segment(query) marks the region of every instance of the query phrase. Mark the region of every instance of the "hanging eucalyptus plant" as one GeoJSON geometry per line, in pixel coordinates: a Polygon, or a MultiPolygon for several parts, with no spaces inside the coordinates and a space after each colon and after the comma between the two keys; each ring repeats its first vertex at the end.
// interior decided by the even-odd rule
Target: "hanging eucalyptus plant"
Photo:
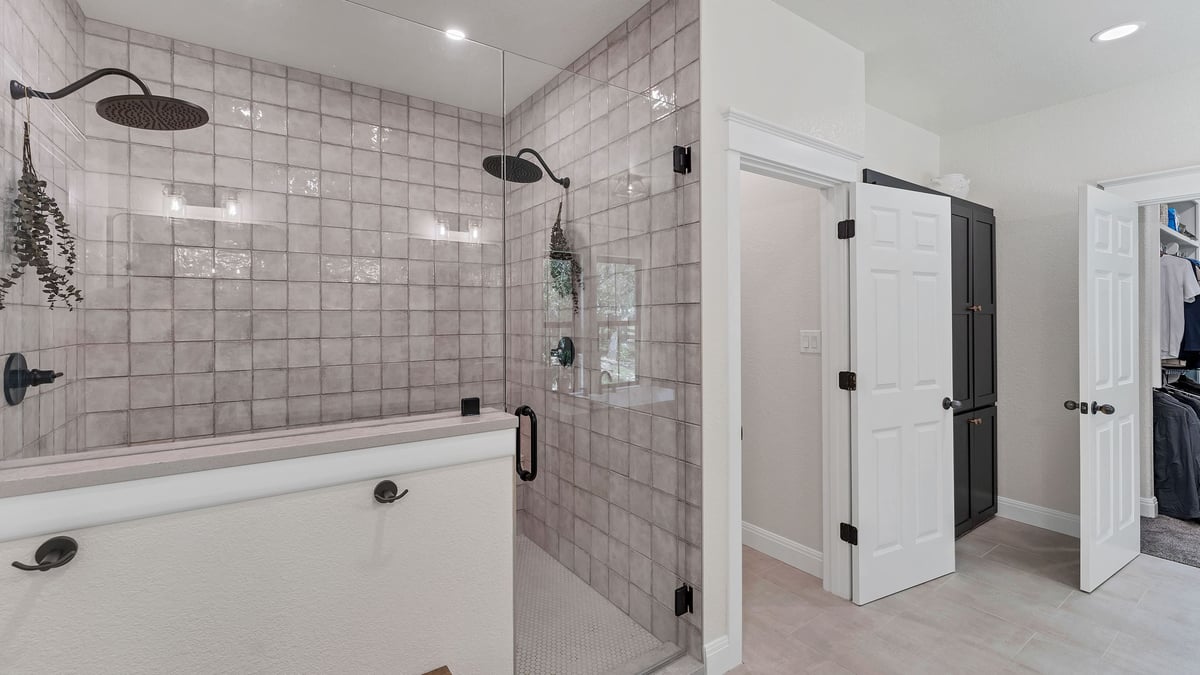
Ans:
{"type": "Polygon", "coordinates": [[[571,248],[570,244],[562,225],[562,200],[558,207],[558,214],[552,229],[548,256],[550,264],[551,287],[561,297],[571,296],[574,312],[578,313],[580,309],[579,291],[581,286],[581,266],[571,248]]]}
{"type": "Polygon", "coordinates": [[[15,219],[12,250],[16,258],[7,274],[0,278],[0,309],[4,309],[4,299],[7,293],[25,273],[27,268],[32,267],[36,272],[52,309],[60,302],[71,311],[83,298],[81,292],[72,282],[76,264],[75,239],[57,202],[47,194],[47,183],[39,177],[33,165],[29,124],[26,120],[24,127],[23,172],[18,184],[18,194],[15,200],[15,219]],[[63,262],[61,267],[50,259],[56,252],[63,262]]]}

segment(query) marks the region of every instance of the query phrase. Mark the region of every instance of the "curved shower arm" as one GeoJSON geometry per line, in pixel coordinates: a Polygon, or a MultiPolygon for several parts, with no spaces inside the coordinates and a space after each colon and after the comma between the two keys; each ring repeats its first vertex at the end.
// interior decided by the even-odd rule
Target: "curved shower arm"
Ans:
{"type": "Polygon", "coordinates": [[[54,92],[44,92],[30,88],[15,80],[10,80],[10,94],[13,99],[32,98],[39,98],[49,100],[56,100],[68,95],[82,88],[103,77],[110,75],[120,75],[136,83],[147,96],[151,95],[149,88],[142,80],[130,72],[119,68],[102,68],[54,92]]]}
{"type": "Polygon", "coordinates": [[[531,154],[536,158],[551,180],[559,184],[565,189],[569,189],[570,181],[569,177],[558,178],[548,166],[540,154],[535,150],[531,148],[522,148],[517,154],[518,157],[525,154],[531,154]]]}

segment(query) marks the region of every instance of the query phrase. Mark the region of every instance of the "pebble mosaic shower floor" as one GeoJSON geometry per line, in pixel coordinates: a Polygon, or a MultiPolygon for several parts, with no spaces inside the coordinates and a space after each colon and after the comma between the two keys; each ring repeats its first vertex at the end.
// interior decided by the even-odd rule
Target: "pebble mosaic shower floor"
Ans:
{"type": "Polygon", "coordinates": [[[677,652],[676,646],[658,640],[529,539],[518,537],[516,551],[516,672],[525,675],[594,675],[613,673],[639,673],[677,652]]]}

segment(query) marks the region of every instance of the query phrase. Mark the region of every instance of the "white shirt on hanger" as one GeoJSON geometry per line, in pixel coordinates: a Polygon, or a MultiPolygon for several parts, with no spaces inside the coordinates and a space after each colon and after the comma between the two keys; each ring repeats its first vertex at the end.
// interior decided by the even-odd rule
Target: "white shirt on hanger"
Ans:
{"type": "Polygon", "coordinates": [[[1160,314],[1161,331],[1160,342],[1161,358],[1178,358],[1185,326],[1184,304],[1192,302],[1200,293],[1200,286],[1191,262],[1185,259],[1171,255],[1162,255],[1160,259],[1161,293],[1162,304],[1160,314]]]}

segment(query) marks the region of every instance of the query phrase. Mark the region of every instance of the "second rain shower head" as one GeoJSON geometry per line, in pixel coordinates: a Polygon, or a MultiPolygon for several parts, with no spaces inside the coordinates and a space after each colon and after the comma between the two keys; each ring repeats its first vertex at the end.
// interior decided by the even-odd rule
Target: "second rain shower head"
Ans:
{"type": "Polygon", "coordinates": [[[539,153],[531,148],[524,148],[519,151],[516,156],[508,155],[494,155],[486,157],[483,161],[483,168],[491,175],[504,181],[519,183],[534,183],[540,181],[543,176],[543,168],[550,179],[566,189],[570,187],[570,179],[566,177],[558,178],[549,168],[539,153]],[[520,156],[530,154],[537,159],[541,167],[520,156]]]}

